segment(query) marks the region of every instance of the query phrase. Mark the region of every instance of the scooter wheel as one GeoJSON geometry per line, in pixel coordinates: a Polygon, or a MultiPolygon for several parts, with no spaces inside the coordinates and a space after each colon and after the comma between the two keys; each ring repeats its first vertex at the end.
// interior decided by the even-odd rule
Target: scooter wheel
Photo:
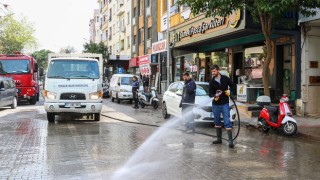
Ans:
{"type": "Polygon", "coordinates": [[[289,121],[288,122],[282,125],[281,128],[284,134],[290,136],[295,135],[297,132],[297,124],[293,122],[289,121]]]}
{"type": "Polygon", "coordinates": [[[140,103],[141,108],[144,108],[145,106],[145,104],[141,102],[140,103]]]}
{"type": "Polygon", "coordinates": [[[257,121],[261,121],[262,125],[261,124],[261,129],[264,133],[268,133],[270,129],[270,127],[266,124],[266,120],[264,119],[259,120],[257,121]]]}

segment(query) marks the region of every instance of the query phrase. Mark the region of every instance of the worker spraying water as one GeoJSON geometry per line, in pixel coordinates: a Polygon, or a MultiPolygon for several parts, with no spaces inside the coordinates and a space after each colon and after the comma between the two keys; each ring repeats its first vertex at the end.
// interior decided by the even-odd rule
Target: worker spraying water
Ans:
{"type": "Polygon", "coordinates": [[[222,127],[220,117],[220,116],[222,112],[224,126],[227,131],[228,135],[229,147],[232,148],[234,147],[232,135],[232,124],[230,120],[230,115],[229,110],[230,112],[229,101],[230,92],[229,87],[231,90],[234,85],[230,78],[226,76],[220,74],[218,65],[213,65],[211,68],[212,76],[213,76],[209,84],[209,96],[214,98],[213,99],[212,104],[212,110],[213,110],[215,129],[216,127],[217,139],[211,143],[214,144],[222,144],[222,127]]]}

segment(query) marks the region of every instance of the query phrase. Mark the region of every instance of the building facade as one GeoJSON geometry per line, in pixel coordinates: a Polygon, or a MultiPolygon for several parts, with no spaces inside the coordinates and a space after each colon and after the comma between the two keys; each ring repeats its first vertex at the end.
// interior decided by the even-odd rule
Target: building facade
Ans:
{"type": "Polygon", "coordinates": [[[158,8],[158,4],[153,2],[152,0],[133,0],[132,3],[132,40],[131,38],[132,44],[132,57],[130,65],[131,73],[138,75],[142,75],[149,76],[151,81],[150,80],[150,85],[154,87],[158,87],[158,80],[160,75],[159,70],[159,65],[157,57],[152,55],[152,44],[158,40],[157,22],[158,14],[157,16],[158,8]]]}
{"type": "Polygon", "coordinates": [[[93,19],[91,19],[90,18],[89,25],[90,42],[99,43],[101,42],[101,28],[100,30],[101,24],[101,20],[100,13],[99,9],[95,9],[94,11],[94,15],[93,19]]]}
{"type": "MultiPolygon", "coordinates": [[[[206,17],[202,14],[195,16],[192,14],[190,8],[186,6],[179,6],[172,1],[169,9],[166,6],[167,0],[159,0],[162,8],[159,21],[161,25],[160,32],[166,31],[167,10],[170,10],[170,42],[171,46],[170,71],[168,78],[170,82],[175,81],[182,80],[182,73],[186,71],[190,72],[196,81],[204,81],[208,82],[211,78],[210,66],[214,64],[218,64],[222,72],[230,77],[237,86],[232,91],[234,95],[241,101],[248,102],[255,102],[257,96],[263,94],[262,69],[266,55],[264,43],[265,39],[259,24],[254,21],[249,12],[243,10],[239,10],[227,17],[206,17]]],[[[298,27],[292,29],[288,29],[284,27],[278,26],[274,29],[272,36],[272,59],[269,68],[269,79],[271,98],[273,102],[277,102],[282,94],[288,94],[293,104],[296,99],[300,97],[301,87],[300,83],[301,79],[300,67],[301,61],[300,54],[300,35],[298,27]]],[[[283,17],[292,20],[297,18],[296,13],[288,13],[283,17]]]]}
{"type": "Polygon", "coordinates": [[[303,17],[300,17],[299,22],[301,29],[301,56],[302,60],[301,67],[301,97],[297,101],[297,113],[301,115],[314,115],[319,116],[320,112],[320,107],[319,109],[320,101],[320,96],[316,95],[320,92],[320,53],[319,49],[320,45],[320,9],[317,10],[317,15],[312,17],[307,18],[303,17]]]}

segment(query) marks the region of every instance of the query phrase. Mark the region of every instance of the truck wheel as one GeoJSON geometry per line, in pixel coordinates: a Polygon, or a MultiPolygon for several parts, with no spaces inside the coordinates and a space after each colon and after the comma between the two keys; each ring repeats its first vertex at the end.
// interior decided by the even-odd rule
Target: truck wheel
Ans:
{"type": "Polygon", "coordinates": [[[32,99],[29,100],[29,102],[31,105],[35,105],[37,100],[37,98],[38,97],[34,96],[30,98],[32,99]]]}
{"type": "Polygon", "coordinates": [[[96,121],[100,121],[100,113],[94,113],[94,120],[96,121]]]}
{"type": "Polygon", "coordinates": [[[17,105],[17,97],[14,97],[13,100],[11,107],[11,109],[16,109],[17,105]]]}
{"type": "Polygon", "coordinates": [[[49,122],[54,122],[55,120],[55,114],[53,113],[49,113],[49,111],[47,114],[47,118],[49,122]]]}

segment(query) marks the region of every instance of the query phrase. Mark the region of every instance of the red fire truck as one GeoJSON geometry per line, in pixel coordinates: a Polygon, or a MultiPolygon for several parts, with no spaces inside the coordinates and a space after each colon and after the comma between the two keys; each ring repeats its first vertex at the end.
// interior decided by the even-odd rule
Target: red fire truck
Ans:
{"type": "Polygon", "coordinates": [[[32,57],[26,55],[20,54],[16,53],[18,54],[8,55],[0,54],[0,76],[11,77],[14,79],[18,92],[18,100],[21,101],[29,101],[30,104],[36,104],[36,103],[39,99],[39,95],[38,72],[38,66],[36,60],[32,57]]]}

